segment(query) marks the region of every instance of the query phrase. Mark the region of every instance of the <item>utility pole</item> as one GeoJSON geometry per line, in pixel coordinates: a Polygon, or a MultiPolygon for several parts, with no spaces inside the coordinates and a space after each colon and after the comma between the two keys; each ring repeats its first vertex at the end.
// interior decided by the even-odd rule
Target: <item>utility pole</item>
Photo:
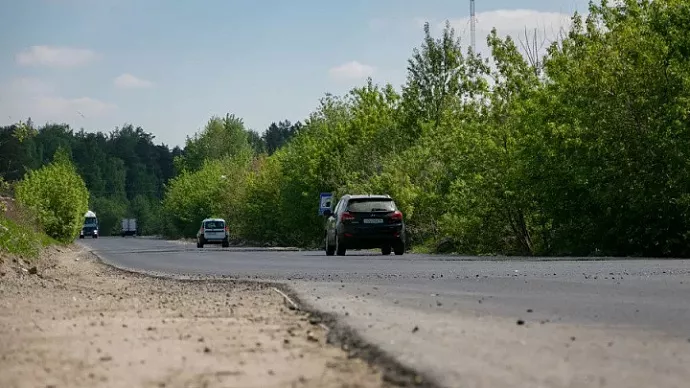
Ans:
{"type": "Polygon", "coordinates": [[[471,41],[471,45],[473,52],[476,51],[476,21],[475,4],[475,0],[470,0],[470,23],[471,41]]]}

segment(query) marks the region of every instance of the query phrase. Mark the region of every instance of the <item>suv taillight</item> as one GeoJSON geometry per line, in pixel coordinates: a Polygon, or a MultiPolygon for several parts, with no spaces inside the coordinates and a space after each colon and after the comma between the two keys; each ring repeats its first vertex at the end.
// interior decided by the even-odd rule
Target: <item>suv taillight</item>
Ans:
{"type": "Polygon", "coordinates": [[[396,221],[402,221],[403,219],[403,213],[397,210],[391,215],[391,220],[396,221]]]}
{"type": "Polygon", "coordinates": [[[341,216],[340,220],[343,221],[351,221],[355,219],[355,218],[352,214],[348,212],[345,212],[341,214],[341,216]]]}
{"type": "Polygon", "coordinates": [[[226,233],[227,232],[229,231],[229,230],[228,226],[226,225],[224,229],[226,233]]]}

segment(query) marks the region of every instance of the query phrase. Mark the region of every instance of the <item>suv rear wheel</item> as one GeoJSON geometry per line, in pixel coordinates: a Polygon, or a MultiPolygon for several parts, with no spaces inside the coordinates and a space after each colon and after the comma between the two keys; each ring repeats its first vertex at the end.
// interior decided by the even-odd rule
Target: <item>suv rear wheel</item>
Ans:
{"type": "Polygon", "coordinates": [[[224,248],[228,248],[229,246],[229,241],[228,239],[224,239],[222,242],[222,247],[224,248]]]}
{"type": "Polygon", "coordinates": [[[326,233],[324,239],[324,244],[327,257],[328,256],[332,256],[335,254],[336,248],[335,246],[331,245],[328,244],[328,237],[326,233]]]}
{"type": "Polygon", "coordinates": [[[405,246],[403,241],[399,241],[394,244],[393,248],[395,255],[403,255],[405,251],[405,246]]]}
{"type": "Polygon", "coordinates": [[[339,256],[345,256],[346,252],[346,248],[340,243],[340,239],[337,235],[336,238],[336,254],[339,256]]]}

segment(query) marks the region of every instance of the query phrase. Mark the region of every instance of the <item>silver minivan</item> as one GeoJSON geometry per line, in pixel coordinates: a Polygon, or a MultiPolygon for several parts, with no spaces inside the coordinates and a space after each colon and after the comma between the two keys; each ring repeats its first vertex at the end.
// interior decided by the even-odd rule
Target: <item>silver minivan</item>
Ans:
{"type": "Polygon", "coordinates": [[[224,219],[218,218],[207,218],[202,221],[200,228],[197,234],[197,248],[203,248],[205,244],[220,244],[224,247],[229,247],[229,233],[227,225],[224,219]]]}

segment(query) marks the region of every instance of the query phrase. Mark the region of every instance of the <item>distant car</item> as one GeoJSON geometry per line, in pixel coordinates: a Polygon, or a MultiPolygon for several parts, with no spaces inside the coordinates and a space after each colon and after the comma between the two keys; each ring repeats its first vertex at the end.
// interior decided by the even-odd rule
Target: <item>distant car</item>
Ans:
{"type": "Polygon", "coordinates": [[[229,247],[229,232],[225,220],[220,218],[210,218],[202,220],[200,229],[197,234],[197,248],[203,248],[205,244],[220,244],[224,247],[229,247]]]}
{"type": "Polygon", "coordinates": [[[383,255],[390,255],[392,250],[396,255],[403,255],[405,251],[405,226],[402,212],[397,207],[393,199],[388,195],[343,195],[333,210],[328,209],[324,211],[326,222],[324,237],[324,246],[327,256],[335,255],[344,256],[347,249],[367,249],[380,248],[383,255]]]}

